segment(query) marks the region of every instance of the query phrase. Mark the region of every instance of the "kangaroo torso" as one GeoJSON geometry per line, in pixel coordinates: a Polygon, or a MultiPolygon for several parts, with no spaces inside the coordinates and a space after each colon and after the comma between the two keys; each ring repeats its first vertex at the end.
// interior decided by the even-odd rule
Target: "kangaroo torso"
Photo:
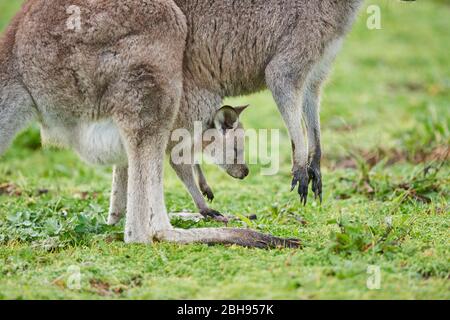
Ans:
{"type": "MultiPolygon", "coordinates": [[[[339,1],[321,0],[175,0],[187,18],[188,28],[188,37],[186,46],[184,70],[186,79],[195,82],[198,86],[226,96],[233,96],[251,93],[265,88],[265,75],[266,67],[273,57],[283,52],[300,52],[314,46],[318,56],[309,56],[304,58],[320,60],[326,48],[336,40],[342,37],[349,28],[358,7],[358,1],[344,0],[339,1]]],[[[304,52],[312,54],[315,52],[304,52]]]]}

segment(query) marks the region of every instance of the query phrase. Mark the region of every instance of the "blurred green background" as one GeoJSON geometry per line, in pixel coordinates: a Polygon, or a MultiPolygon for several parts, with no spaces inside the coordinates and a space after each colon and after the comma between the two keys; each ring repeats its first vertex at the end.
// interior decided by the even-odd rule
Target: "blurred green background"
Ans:
{"type": "MultiPolygon", "coordinates": [[[[171,299],[206,298],[324,299],[385,298],[400,299],[450,298],[449,271],[450,261],[449,170],[448,155],[450,136],[450,1],[428,1],[409,2],[372,0],[365,5],[376,4],[381,8],[382,29],[370,31],[366,25],[368,14],[364,8],[336,63],[323,95],[322,112],[325,198],[322,206],[313,201],[303,208],[296,194],[290,192],[290,143],[285,129],[269,92],[227,100],[231,104],[252,104],[243,117],[246,128],[281,128],[281,172],[275,176],[260,176],[258,165],[252,166],[252,175],[244,181],[235,181],[215,167],[207,167],[207,177],[217,196],[213,207],[223,212],[237,215],[258,214],[259,220],[234,223],[278,235],[300,238],[304,244],[303,250],[277,250],[265,251],[232,247],[182,246],[155,244],[151,246],[126,246],[119,240],[123,226],[113,227],[105,226],[110,186],[110,168],[96,168],[85,165],[69,150],[41,148],[37,124],[21,134],[0,161],[0,298],[167,298],[171,299]],[[380,267],[382,277],[380,290],[369,290],[367,268],[372,265],[380,267]],[[81,273],[81,289],[69,289],[70,266],[77,266],[81,273]]],[[[165,173],[166,203],[170,211],[194,211],[195,207],[173,172],[168,168],[165,173]]],[[[20,7],[21,0],[0,0],[0,31],[20,7]]],[[[178,227],[217,226],[212,222],[190,223],[174,221],[178,227]]]]}

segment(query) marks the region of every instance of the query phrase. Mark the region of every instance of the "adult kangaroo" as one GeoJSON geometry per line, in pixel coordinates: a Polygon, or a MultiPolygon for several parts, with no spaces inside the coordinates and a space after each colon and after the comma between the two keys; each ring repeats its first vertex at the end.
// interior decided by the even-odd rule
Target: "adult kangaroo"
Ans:
{"type": "Polygon", "coordinates": [[[211,0],[174,0],[187,19],[188,35],[184,58],[184,75],[185,83],[203,90],[203,96],[219,101],[224,97],[251,93],[267,88],[271,91],[289,132],[292,143],[293,176],[292,190],[298,185],[298,191],[302,202],[306,204],[308,193],[308,185],[312,182],[312,189],[316,197],[322,198],[322,181],[320,168],[321,154],[319,108],[321,87],[344,37],[350,28],[362,1],[358,0],[211,0]],[[306,125],[307,136],[305,135],[302,123],[306,125]]]}
{"type": "MultiPolygon", "coordinates": [[[[85,146],[86,140],[81,133],[85,125],[108,122],[126,152],[128,171],[128,185],[125,241],[144,243],[161,240],[183,243],[232,243],[248,246],[263,247],[283,245],[296,247],[299,242],[265,235],[249,230],[223,228],[183,230],[172,228],[164,204],[162,173],[165,149],[173,144],[169,139],[171,130],[182,125],[193,131],[194,121],[202,121],[208,128],[224,97],[251,93],[267,87],[271,90],[291,136],[293,151],[293,189],[298,185],[302,202],[306,203],[309,181],[316,196],[321,196],[319,104],[320,88],[343,37],[349,29],[362,0],[48,0],[29,0],[13,20],[0,44],[0,153],[4,151],[14,135],[30,121],[36,119],[41,123],[43,139],[72,147],[82,154],[89,149],[88,158],[96,158],[96,148],[85,146]],[[307,136],[302,132],[302,120],[306,124],[307,136]]],[[[108,156],[100,162],[121,162],[120,152],[98,150],[99,157],[108,156]]],[[[90,136],[90,142],[100,140],[90,136]]]]}

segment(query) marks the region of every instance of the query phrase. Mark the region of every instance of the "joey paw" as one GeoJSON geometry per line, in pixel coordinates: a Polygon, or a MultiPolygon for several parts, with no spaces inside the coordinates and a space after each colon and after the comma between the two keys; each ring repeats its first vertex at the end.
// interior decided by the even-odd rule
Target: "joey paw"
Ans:
{"type": "Polygon", "coordinates": [[[229,221],[229,219],[227,218],[219,212],[215,210],[211,209],[208,208],[208,209],[201,210],[200,214],[206,218],[209,218],[215,221],[219,222],[228,223],[229,221]]]}

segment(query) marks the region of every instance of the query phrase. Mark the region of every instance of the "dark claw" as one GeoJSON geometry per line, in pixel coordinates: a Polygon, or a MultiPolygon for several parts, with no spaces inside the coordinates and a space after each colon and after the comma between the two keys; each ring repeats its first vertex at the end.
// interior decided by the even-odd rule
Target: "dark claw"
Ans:
{"type": "Polygon", "coordinates": [[[323,200],[322,193],[322,179],[320,169],[316,168],[310,167],[308,171],[309,175],[309,181],[312,182],[312,190],[316,199],[319,198],[321,204],[323,200]]]}
{"type": "Polygon", "coordinates": [[[200,212],[201,215],[208,219],[208,218],[218,222],[227,223],[229,222],[228,218],[227,218],[217,211],[212,209],[205,209],[200,212]]]}
{"type": "Polygon", "coordinates": [[[208,199],[209,202],[213,202],[214,198],[214,195],[212,191],[209,187],[204,187],[206,188],[201,188],[204,196],[208,199]]]}
{"type": "Polygon", "coordinates": [[[298,192],[300,196],[301,203],[306,206],[308,196],[308,192],[309,178],[308,173],[304,170],[298,170],[294,172],[291,191],[293,191],[296,187],[298,184],[298,192]]]}

